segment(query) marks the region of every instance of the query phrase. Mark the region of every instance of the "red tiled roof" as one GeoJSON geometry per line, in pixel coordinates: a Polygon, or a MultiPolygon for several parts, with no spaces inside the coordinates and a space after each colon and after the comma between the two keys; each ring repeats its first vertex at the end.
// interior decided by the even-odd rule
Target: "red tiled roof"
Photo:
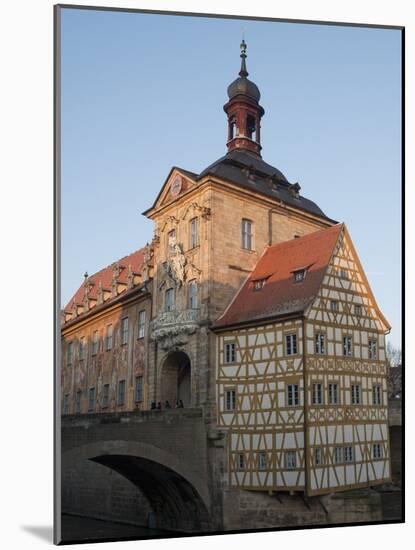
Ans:
{"type": "Polygon", "coordinates": [[[343,228],[343,224],[338,224],[331,227],[288,241],[267,247],[254,269],[222,316],[215,322],[212,328],[219,328],[303,311],[318,292],[338,238],[343,228]],[[304,280],[298,283],[294,282],[293,271],[307,268],[304,280]],[[265,285],[259,290],[254,290],[254,282],[265,278],[265,285]]]}
{"type": "MultiPolygon", "coordinates": [[[[132,272],[135,274],[141,274],[145,248],[141,248],[131,254],[120,259],[117,263],[120,270],[120,272],[116,282],[127,284],[128,266],[131,265],[132,272]]],[[[113,270],[112,265],[110,265],[87,278],[92,285],[89,294],[89,299],[97,299],[97,295],[100,281],[104,290],[110,290],[113,276],[113,270]]],[[[74,295],[65,307],[63,311],[70,313],[72,312],[73,304],[82,305],[84,296],[84,282],[82,284],[74,295]]]]}

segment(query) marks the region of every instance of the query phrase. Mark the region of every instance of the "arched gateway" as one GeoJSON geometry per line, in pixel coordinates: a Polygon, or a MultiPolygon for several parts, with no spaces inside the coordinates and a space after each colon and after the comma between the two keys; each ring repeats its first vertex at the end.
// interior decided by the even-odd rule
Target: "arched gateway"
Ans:
{"type": "Polygon", "coordinates": [[[175,351],[168,354],[163,363],[161,371],[160,384],[160,401],[164,404],[167,400],[173,408],[178,400],[182,400],[184,407],[191,406],[191,363],[190,359],[186,353],[182,351],[175,351]]]}

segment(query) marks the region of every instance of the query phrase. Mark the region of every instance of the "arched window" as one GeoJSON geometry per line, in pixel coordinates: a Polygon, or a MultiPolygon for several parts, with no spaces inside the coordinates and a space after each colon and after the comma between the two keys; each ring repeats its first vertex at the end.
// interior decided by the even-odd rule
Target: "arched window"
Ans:
{"type": "Polygon", "coordinates": [[[256,139],[256,122],[255,118],[251,115],[247,115],[246,128],[247,126],[247,137],[255,141],[256,139]]]}

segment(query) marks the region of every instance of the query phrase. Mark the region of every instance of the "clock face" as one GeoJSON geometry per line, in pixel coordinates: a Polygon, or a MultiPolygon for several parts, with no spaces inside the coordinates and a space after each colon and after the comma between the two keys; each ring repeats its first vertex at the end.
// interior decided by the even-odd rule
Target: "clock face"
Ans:
{"type": "Polygon", "coordinates": [[[180,176],[176,176],[171,185],[170,191],[172,196],[176,196],[180,193],[182,186],[182,179],[180,176]]]}

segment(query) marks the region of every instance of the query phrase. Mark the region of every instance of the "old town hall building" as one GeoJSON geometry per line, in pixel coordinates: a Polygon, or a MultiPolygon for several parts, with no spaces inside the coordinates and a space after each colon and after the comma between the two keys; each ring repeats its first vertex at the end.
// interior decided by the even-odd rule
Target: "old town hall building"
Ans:
{"type": "Polygon", "coordinates": [[[290,183],[278,169],[262,160],[261,121],[264,114],[258,87],[247,78],[246,45],[242,42],[240,75],[228,86],[226,154],[198,174],[173,166],[152,206],[143,213],[154,222],[154,237],[149,244],[92,275],[88,275],[62,312],[62,344],[61,393],[63,415],[82,415],[161,408],[160,415],[168,407],[201,408],[209,433],[223,440],[224,471],[217,472],[223,487],[246,491],[300,493],[311,496],[384,483],[390,479],[385,344],[390,327],[378,307],[346,226],[327,217],[315,203],[301,195],[299,183],[290,183]]]}

